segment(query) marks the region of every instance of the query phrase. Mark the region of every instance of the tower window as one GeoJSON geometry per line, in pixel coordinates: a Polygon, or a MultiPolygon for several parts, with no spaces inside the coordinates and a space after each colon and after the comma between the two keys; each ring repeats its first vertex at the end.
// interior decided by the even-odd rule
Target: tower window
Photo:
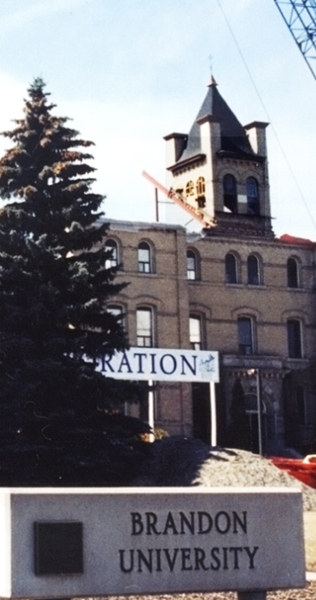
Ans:
{"type": "Polygon", "coordinates": [[[153,334],[152,311],[150,308],[142,307],[138,307],[136,314],[137,340],[137,346],[148,347],[153,347],[153,334]]]}
{"type": "Polygon", "coordinates": [[[185,192],[187,197],[190,196],[194,196],[194,190],[195,188],[193,180],[186,183],[186,188],[185,192]]]}
{"type": "Polygon", "coordinates": [[[287,322],[288,351],[289,358],[302,358],[302,350],[301,327],[301,322],[297,319],[289,319],[287,322]]]}
{"type": "Polygon", "coordinates": [[[259,193],[258,182],[254,177],[249,177],[246,182],[247,204],[247,210],[248,214],[255,215],[260,215],[259,193]]]}
{"type": "Polygon", "coordinates": [[[289,288],[298,288],[299,286],[298,269],[298,264],[295,258],[290,257],[287,262],[287,284],[289,288]]]}
{"type": "Polygon", "coordinates": [[[105,267],[106,269],[114,267],[117,267],[118,263],[118,246],[116,241],[112,239],[110,239],[106,241],[105,247],[108,252],[109,250],[109,256],[106,260],[105,263],[105,267]]]}
{"type": "Polygon", "coordinates": [[[257,257],[253,255],[250,255],[247,260],[247,264],[248,282],[249,285],[259,285],[260,283],[259,262],[257,257]]]}
{"type": "Polygon", "coordinates": [[[236,284],[237,282],[237,263],[236,258],[233,253],[228,253],[225,258],[225,271],[226,283],[231,284],[236,284]]]}
{"type": "Polygon", "coordinates": [[[204,208],[206,204],[205,193],[205,181],[204,177],[200,176],[197,180],[196,185],[196,193],[197,197],[196,199],[198,206],[200,209],[204,208]]]}
{"type": "Polygon", "coordinates": [[[198,178],[196,184],[196,192],[198,196],[201,195],[205,194],[205,178],[201,176],[201,177],[198,178]]]}
{"type": "Polygon", "coordinates": [[[236,181],[235,177],[231,174],[226,174],[223,179],[223,187],[224,205],[224,209],[226,209],[232,213],[237,213],[237,188],[236,181]]]}
{"type": "Polygon", "coordinates": [[[145,242],[141,242],[138,247],[138,271],[142,273],[151,273],[152,271],[151,258],[151,250],[149,244],[145,242]]]}
{"type": "Polygon", "coordinates": [[[252,319],[248,317],[239,317],[238,320],[238,337],[239,353],[243,355],[253,355],[254,351],[253,344],[253,326],[252,319]]]}

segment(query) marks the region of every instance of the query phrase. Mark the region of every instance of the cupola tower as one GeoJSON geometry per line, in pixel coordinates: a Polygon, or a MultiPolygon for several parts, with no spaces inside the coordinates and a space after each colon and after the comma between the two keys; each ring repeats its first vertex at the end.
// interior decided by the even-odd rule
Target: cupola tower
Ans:
{"type": "Polygon", "coordinates": [[[183,202],[198,211],[204,222],[208,235],[223,235],[272,238],[273,234],[271,223],[266,141],[265,130],[268,124],[264,122],[255,121],[243,127],[219,93],[215,80],[212,76],[205,99],[188,134],[172,133],[165,137],[167,149],[167,186],[177,192],[183,202]]]}

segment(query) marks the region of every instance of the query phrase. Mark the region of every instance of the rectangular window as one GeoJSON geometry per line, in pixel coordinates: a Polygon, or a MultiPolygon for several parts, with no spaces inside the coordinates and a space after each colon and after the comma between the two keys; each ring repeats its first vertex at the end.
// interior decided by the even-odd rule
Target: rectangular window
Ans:
{"type": "Polygon", "coordinates": [[[137,345],[145,347],[153,347],[153,337],[152,314],[152,310],[148,308],[138,308],[136,313],[137,327],[137,345]]]}
{"type": "Polygon", "coordinates": [[[296,388],[296,399],[297,405],[298,421],[300,425],[305,425],[306,423],[306,412],[305,395],[305,391],[304,386],[300,385],[299,384],[296,388]]]}
{"type": "Polygon", "coordinates": [[[190,345],[192,349],[196,350],[200,350],[201,348],[202,343],[201,336],[201,321],[200,317],[196,316],[190,316],[189,323],[189,327],[190,345]]]}
{"type": "Polygon", "coordinates": [[[194,280],[197,278],[196,275],[196,257],[194,253],[195,252],[189,251],[187,253],[187,279],[190,280],[194,280]]]}
{"type": "Polygon", "coordinates": [[[302,353],[301,330],[301,322],[297,319],[291,319],[287,321],[288,350],[289,358],[302,358],[302,353]]]}
{"type": "Polygon", "coordinates": [[[110,257],[106,259],[105,263],[105,267],[106,269],[118,266],[118,246],[115,240],[108,240],[106,244],[106,250],[112,253],[110,257]]]}
{"type": "Polygon", "coordinates": [[[253,341],[252,320],[247,317],[242,317],[238,319],[238,337],[239,353],[243,355],[250,355],[254,354],[253,341]]]}

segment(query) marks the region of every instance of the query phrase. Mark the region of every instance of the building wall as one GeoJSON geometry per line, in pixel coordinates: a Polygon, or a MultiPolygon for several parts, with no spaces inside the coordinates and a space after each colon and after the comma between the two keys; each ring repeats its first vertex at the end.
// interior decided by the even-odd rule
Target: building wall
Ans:
{"type": "MultiPolygon", "coordinates": [[[[315,419],[315,391],[312,366],[316,357],[314,303],[315,292],[314,247],[298,243],[292,244],[278,240],[246,240],[213,236],[206,233],[187,236],[183,227],[155,224],[113,222],[110,225],[109,238],[116,240],[119,246],[122,268],[116,279],[130,283],[111,303],[123,305],[126,315],[126,324],[131,345],[136,345],[136,309],[140,306],[152,307],[154,316],[154,345],[163,348],[190,348],[189,329],[189,314],[200,316],[203,330],[202,342],[205,349],[218,350],[220,354],[221,380],[217,390],[219,422],[219,443],[226,444],[231,414],[232,390],[237,379],[241,382],[246,396],[250,398],[257,394],[259,376],[265,435],[265,450],[270,453],[290,444],[303,449],[310,443],[315,419]],[[255,325],[253,354],[244,356],[239,351],[237,320],[239,316],[251,317],[255,325]],[[287,318],[297,318],[302,324],[302,358],[289,359],[288,355],[287,318]],[[139,273],[137,254],[138,245],[144,240],[150,245],[152,256],[152,273],[139,273]],[[238,282],[234,284],[225,283],[225,255],[233,252],[238,264],[238,282]],[[305,402],[305,424],[291,425],[297,411],[295,392],[298,385],[304,386],[305,402]],[[247,260],[249,255],[254,255],[260,260],[260,285],[249,285],[247,278],[247,260]],[[299,288],[289,288],[287,278],[287,259],[294,256],[299,266],[299,288]],[[194,250],[197,260],[197,280],[187,279],[187,250],[194,250]]],[[[188,384],[157,384],[156,389],[156,401],[155,418],[156,426],[167,430],[169,434],[195,434],[196,414],[200,413],[199,425],[209,418],[205,396],[209,393],[204,386],[194,389],[188,384]]],[[[134,407],[131,414],[138,415],[138,408],[134,407]]]]}
{"type": "MultiPolygon", "coordinates": [[[[122,305],[125,313],[125,324],[128,332],[130,345],[137,346],[136,317],[137,306],[152,308],[154,332],[154,346],[164,348],[189,348],[188,299],[188,289],[186,277],[186,233],[184,228],[180,227],[134,223],[111,222],[109,236],[119,244],[119,262],[123,263],[117,278],[117,282],[128,282],[128,286],[116,297],[111,298],[111,304],[122,305]],[[151,247],[152,273],[139,273],[138,268],[138,245],[145,240],[151,247]]],[[[191,435],[192,430],[192,410],[190,392],[190,385],[171,384],[165,385],[158,383],[155,387],[155,423],[157,428],[163,428],[171,434],[191,435]]],[[[129,410],[132,416],[139,416],[139,407],[131,406],[129,410]]]]}

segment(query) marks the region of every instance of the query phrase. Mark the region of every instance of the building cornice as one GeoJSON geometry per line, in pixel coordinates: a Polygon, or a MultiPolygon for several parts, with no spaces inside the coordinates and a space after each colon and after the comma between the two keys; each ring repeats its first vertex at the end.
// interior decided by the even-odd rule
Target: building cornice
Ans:
{"type": "Polygon", "coordinates": [[[179,161],[166,169],[173,172],[186,167],[191,166],[195,163],[200,163],[200,162],[205,160],[206,156],[204,153],[200,153],[181,161],[179,161]]]}

